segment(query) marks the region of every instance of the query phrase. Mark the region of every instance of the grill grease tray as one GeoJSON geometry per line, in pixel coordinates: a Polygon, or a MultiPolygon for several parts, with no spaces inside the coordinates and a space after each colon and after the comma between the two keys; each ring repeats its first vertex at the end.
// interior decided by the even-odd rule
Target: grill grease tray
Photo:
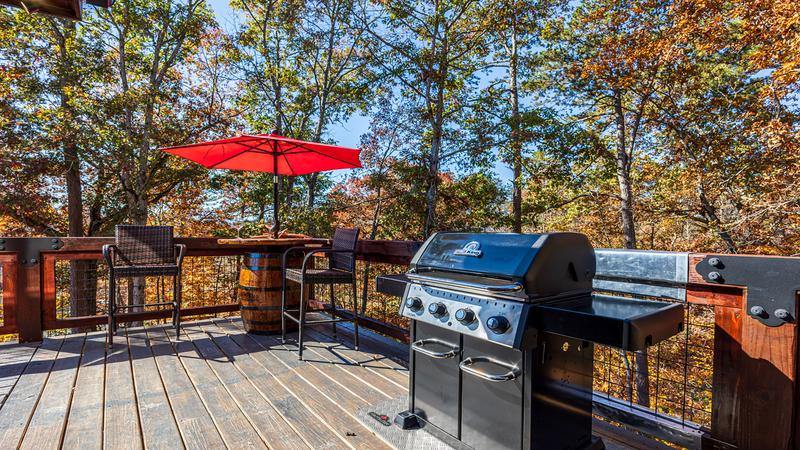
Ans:
{"type": "Polygon", "coordinates": [[[638,351],[664,340],[683,330],[684,322],[684,308],[682,304],[593,294],[590,299],[587,297],[532,306],[532,324],[539,330],[577,338],[630,351],[638,351]]]}

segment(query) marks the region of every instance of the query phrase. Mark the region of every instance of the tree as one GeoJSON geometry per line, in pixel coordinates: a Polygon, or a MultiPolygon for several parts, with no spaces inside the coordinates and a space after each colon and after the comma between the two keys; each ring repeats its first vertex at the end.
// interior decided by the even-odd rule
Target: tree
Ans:
{"type": "Polygon", "coordinates": [[[426,127],[420,131],[424,145],[424,156],[427,173],[426,212],[424,224],[424,235],[428,235],[437,227],[436,213],[439,194],[440,170],[444,161],[453,155],[443,154],[443,148],[448,125],[469,106],[468,95],[475,82],[475,76],[480,67],[480,54],[484,47],[489,24],[494,16],[494,2],[486,4],[475,1],[450,1],[404,2],[378,2],[374,5],[364,4],[361,14],[365,29],[381,44],[374,59],[383,69],[386,75],[397,81],[406,99],[415,105],[426,127]]]}
{"type": "MultiPolygon", "coordinates": [[[[578,4],[569,20],[562,26],[555,24],[550,39],[550,57],[553,69],[550,75],[552,85],[574,115],[574,122],[579,123],[584,132],[589,133],[595,146],[592,150],[614,165],[618,188],[619,211],[622,225],[623,247],[630,249],[637,248],[635,212],[634,168],[643,138],[646,114],[652,106],[653,94],[666,66],[672,63],[675,55],[665,34],[670,24],[669,5],[662,2],[647,0],[587,0],[578,4]]],[[[640,351],[637,355],[637,386],[638,402],[649,406],[648,375],[646,353],[640,351]]]]}

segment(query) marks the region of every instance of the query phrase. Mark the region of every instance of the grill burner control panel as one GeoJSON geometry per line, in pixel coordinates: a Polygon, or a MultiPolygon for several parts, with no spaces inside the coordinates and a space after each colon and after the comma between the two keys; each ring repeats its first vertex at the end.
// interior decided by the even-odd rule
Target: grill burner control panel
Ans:
{"type": "Polygon", "coordinates": [[[523,303],[467,294],[411,283],[408,287],[400,311],[402,316],[510,347],[519,346],[518,336],[524,331],[520,325],[524,320],[527,305],[523,303]]]}

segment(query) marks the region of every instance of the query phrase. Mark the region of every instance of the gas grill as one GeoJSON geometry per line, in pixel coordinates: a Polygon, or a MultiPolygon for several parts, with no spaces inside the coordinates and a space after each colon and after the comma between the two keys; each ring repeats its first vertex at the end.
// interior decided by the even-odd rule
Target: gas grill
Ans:
{"type": "Polygon", "coordinates": [[[431,236],[416,253],[406,275],[378,277],[379,290],[402,292],[400,315],[411,319],[409,408],[394,419],[403,428],[423,428],[454,448],[562,449],[603,447],[591,434],[593,342],[637,351],[678,333],[683,327],[683,305],[656,301],[627,299],[592,293],[592,281],[595,274],[595,252],[585,235],[574,233],[524,234],[474,233],[438,233],[431,236]]]}

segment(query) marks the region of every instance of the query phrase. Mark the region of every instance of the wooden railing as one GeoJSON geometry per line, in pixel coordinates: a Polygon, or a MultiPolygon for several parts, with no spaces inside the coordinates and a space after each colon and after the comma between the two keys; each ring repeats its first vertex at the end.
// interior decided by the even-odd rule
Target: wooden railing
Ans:
{"type": "MultiPolygon", "coordinates": [[[[40,341],[47,330],[70,329],[101,325],[107,322],[106,316],[101,314],[77,316],[69,316],[58,313],[57,301],[56,270],[58,262],[85,261],[99,262],[97,268],[102,268],[102,245],[113,243],[113,238],[59,238],[55,241],[49,238],[32,238],[26,239],[0,238],[0,262],[2,274],[2,323],[0,327],[0,335],[17,334],[20,342],[40,341]]],[[[366,240],[359,242],[356,259],[366,262],[406,266],[419,244],[414,241],[397,241],[366,240]]],[[[216,238],[176,238],[176,242],[187,246],[187,261],[201,257],[230,257],[267,249],[254,246],[219,245],[216,238]]],[[[232,301],[207,305],[183,307],[181,311],[181,317],[203,316],[238,311],[238,302],[232,301]]],[[[170,317],[171,311],[163,310],[120,313],[119,323],[137,322],[170,317]]],[[[403,339],[403,329],[366,316],[363,324],[393,336],[403,339]]]]}
{"type": "MultiPolygon", "coordinates": [[[[696,306],[713,309],[713,355],[711,363],[711,400],[710,419],[695,430],[702,435],[702,447],[709,448],[799,448],[800,415],[798,411],[798,340],[796,319],[777,327],[768,326],[748,314],[748,286],[724,284],[706,281],[697,270],[698,265],[707,264],[709,254],[691,254],[690,258],[686,299],[687,308],[696,306]]],[[[71,316],[58,312],[56,278],[57,266],[71,260],[100,261],[102,244],[111,243],[111,238],[61,238],[57,245],[48,239],[32,239],[27,244],[4,242],[0,237],[0,265],[2,272],[2,321],[0,334],[18,334],[19,341],[38,341],[49,330],[100,325],[106,322],[105,315],[71,316]]],[[[372,308],[362,323],[385,334],[407,340],[408,334],[401,321],[387,315],[396,314],[395,304],[382,308],[383,316],[375,312],[385,299],[375,294],[371,286],[376,264],[381,270],[391,264],[397,272],[403,272],[420,243],[410,241],[361,241],[358,248],[360,280],[368,282],[365,292],[372,308]],[[367,271],[366,263],[374,264],[371,271],[367,271]]],[[[690,422],[679,419],[662,421],[663,414],[633,407],[626,413],[638,412],[638,419],[630,414],[611,417],[633,419],[628,424],[680,444],[691,445],[680,428],[690,422]]],[[[230,257],[260,250],[256,247],[221,245],[213,238],[179,238],[178,242],[187,245],[187,258],[230,257]]],[[[181,311],[184,317],[236,312],[238,304],[224,299],[213,304],[186,307],[181,311]]],[[[166,318],[170,311],[129,312],[120,316],[121,323],[166,318]]],[[[755,274],[772,258],[754,256],[752,265],[755,274]]],[[[794,319],[798,315],[797,304],[793,302],[790,313],[794,319]]],[[[688,399],[684,388],[683,399],[671,399],[686,406],[688,399]]],[[[690,358],[688,337],[678,337],[687,340],[686,359],[690,358]]],[[[800,259],[791,258],[791,262],[800,264],[800,259]]],[[[343,308],[341,315],[351,314],[343,308]]]]}

